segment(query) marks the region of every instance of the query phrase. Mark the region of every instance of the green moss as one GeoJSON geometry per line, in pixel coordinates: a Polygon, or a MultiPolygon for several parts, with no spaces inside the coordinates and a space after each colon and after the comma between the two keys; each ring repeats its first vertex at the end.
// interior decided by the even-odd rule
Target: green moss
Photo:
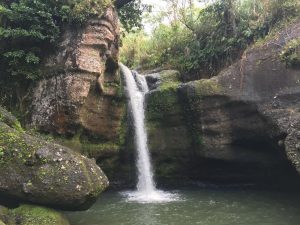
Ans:
{"type": "Polygon", "coordinates": [[[19,220],[21,221],[19,225],[67,225],[69,224],[67,220],[62,216],[62,214],[54,210],[45,207],[41,207],[30,205],[21,205],[21,206],[15,209],[11,210],[11,214],[19,220]]]}
{"type": "MultiPolygon", "coordinates": [[[[124,99],[125,102],[125,97],[124,86],[123,81],[121,78],[119,81],[120,83],[117,90],[117,94],[116,96],[121,99],[124,99]]],[[[121,72],[119,70],[118,73],[119,73],[121,72]]],[[[120,76],[120,74],[119,74],[119,78],[120,76]]]]}
{"type": "Polygon", "coordinates": [[[5,221],[7,224],[9,210],[7,208],[0,205],[0,225],[2,225],[4,224],[5,221]],[[1,223],[2,221],[2,224],[1,223]]]}
{"type": "Polygon", "coordinates": [[[174,70],[163,70],[165,71],[161,71],[160,74],[161,83],[159,87],[160,90],[166,90],[170,88],[172,88],[176,89],[180,83],[180,73],[178,71],[174,70]]]}
{"type": "Polygon", "coordinates": [[[160,77],[163,82],[173,81],[174,82],[179,82],[180,80],[180,75],[179,71],[173,70],[164,70],[160,72],[160,77]]]}
{"type": "Polygon", "coordinates": [[[207,95],[220,94],[221,92],[221,87],[215,80],[211,79],[203,79],[193,82],[193,84],[195,88],[195,92],[196,96],[194,97],[199,97],[207,95]]]}
{"type": "Polygon", "coordinates": [[[171,81],[170,82],[162,83],[159,88],[162,92],[163,91],[170,89],[177,89],[180,83],[181,82],[177,82],[171,81]]]}
{"type": "Polygon", "coordinates": [[[34,153],[37,148],[39,148],[39,143],[34,142],[36,143],[29,144],[29,142],[25,141],[27,137],[24,137],[25,133],[22,131],[17,131],[19,130],[9,128],[8,126],[0,122],[0,146],[1,152],[0,161],[0,165],[4,163],[8,163],[12,160],[17,160],[21,163],[25,163],[29,161],[34,157],[34,153]]]}
{"type": "Polygon", "coordinates": [[[88,153],[89,156],[93,157],[97,155],[100,155],[104,153],[118,153],[120,148],[120,146],[114,143],[106,142],[107,143],[97,144],[83,144],[82,146],[82,150],[87,153],[88,153]]]}
{"type": "Polygon", "coordinates": [[[279,56],[280,56],[281,61],[285,63],[288,67],[300,67],[300,38],[296,38],[294,39],[293,39],[287,43],[286,44],[279,56]]]}
{"type": "Polygon", "coordinates": [[[23,131],[23,130],[19,121],[10,113],[4,109],[5,108],[0,107],[0,122],[2,122],[19,131],[23,131]]]}
{"type": "Polygon", "coordinates": [[[180,110],[180,104],[178,99],[177,90],[177,85],[171,85],[171,86],[163,88],[151,93],[148,97],[147,101],[147,105],[146,114],[148,120],[153,120],[157,119],[162,120],[175,112],[176,111],[180,110]]]}
{"type": "MultiPolygon", "coordinates": [[[[81,139],[81,132],[79,132],[79,133],[70,139],[65,138],[61,137],[56,137],[55,140],[61,144],[72,149],[85,155],[89,157],[92,157],[97,158],[102,155],[110,154],[114,153],[118,153],[121,147],[121,143],[119,143],[119,140],[116,142],[105,141],[100,139],[99,142],[93,141],[95,142],[90,142],[89,140],[85,139],[81,139]]],[[[121,140],[125,142],[125,136],[124,134],[123,140],[121,140]]],[[[124,129],[126,128],[121,128],[124,129]]]]}

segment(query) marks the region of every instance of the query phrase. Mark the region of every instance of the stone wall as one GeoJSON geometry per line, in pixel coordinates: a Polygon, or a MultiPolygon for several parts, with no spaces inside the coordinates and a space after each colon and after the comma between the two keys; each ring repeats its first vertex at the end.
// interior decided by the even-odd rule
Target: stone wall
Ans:
{"type": "Polygon", "coordinates": [[[242,58],[237,62],[224,70],[217,76],[208,80],[204,79],[179,85],[177,84],[169,86],[162,84],[157,88],[149,93],[147,114],[149,135],[149,143],[152,154],[157,176],[163,183],[167,180],[177,183],[200,181],[266,183],[273,184],[286,183],[300,179],[296,171],[300,172],[299,155],[299,134],[300,70],[287,67],[280,59],[279,54],[286,44],[292,39],[300,36],[300,23],[295,23],[293,26],[278,33],[273,37],[268,37],[264,42],[258,43],[246,50],[242,58]]]}

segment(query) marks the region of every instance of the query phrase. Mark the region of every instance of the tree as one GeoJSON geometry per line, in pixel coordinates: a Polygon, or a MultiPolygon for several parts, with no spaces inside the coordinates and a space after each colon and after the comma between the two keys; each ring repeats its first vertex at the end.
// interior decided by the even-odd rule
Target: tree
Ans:
{"type": "Polygon", "coordinates": [[[142,16],[143,12],[151,10],[150,6],[145,4],[141,4],[141,0],[130,1],[128,0],[124,0],[122,1],[118,1],[115,3],[117,8],[118,8],[118,12],[120,20],[123,26],[127,32],[131,32],[133,31],[140,30],[142,27],[142,16]]]}

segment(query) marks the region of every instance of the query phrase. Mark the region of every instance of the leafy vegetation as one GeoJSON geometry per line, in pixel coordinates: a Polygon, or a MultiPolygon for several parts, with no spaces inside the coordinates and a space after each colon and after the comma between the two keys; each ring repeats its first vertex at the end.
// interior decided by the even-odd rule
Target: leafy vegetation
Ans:
{"type": "Polygon", "coordinates": [[[286,63],[287,66],[292,67],[300,67],[300,38],[295,38],[297,39],[293,39],[287,43],[280,55],[281,60],[286,63]]]}
{"type": "Polygon", "coordinates": [[[39,224],[42,225],[65,225],[69,224],[62,214],[54,210],[49,208],[31,205],[22,205],[17,208],[10,210],[10,213],[12,217],[17,218],[18,223],[25,225],[39,224]]]}
{"type": "Polygon", "coordinates": [[[118,10],[118,14],[122,25],[124,29],[128,32],[134,32],[138,30],[141,30],[143,26],[142,23],[142,13],[146,11],[151,11],[151,7],[149,5],[141,3],[141,0],[136,0],[131,2],[130,2],[118,10]]]}
{"type": "Polygon", "coordinates": [[[75,1],[63,0],[59,1],[55,0],[0,0],[0,66],[1,76],[0,83],[1,87],[0,92],[0,103],[7,106],[13,111],[15,107],[15,103],[18,101],[17,112],[25,112],[24,107],[26,99],[33,81],[40,79],[43,75],[40,69],[40,65],[44,57],[55,50],[63,29],[68,25],[77,26],[84,24],[88,17],[102,14],[105,8],[112,4],[112,0],[73,0],[75,1]]]}
{"type": "Polygon", "coordinates": [[[174,68],[178,69],[183,73],[194,74],[195,76],[188,79],[197,79],[203,77],[210,77],[214,75],[225,66],[231,63],[239,57],[247,46],[257,40],[264,37],[275,27],[283,21],[288,21],[300,15],[300,5],[299,1],[287,0],[265,0],[261,1],[243,0],[217,0],[210,4],[200,7],[193,4],[183,7],[176,4],[179,1],[171,0],[166,0],[169,4],[171,11],[167,13],[169,19],[167,24],[161,21],[165,21],[164,15],[154,20],[156,26],[152,34],[148,35],[142,32],[128,34],[123,41],[123,46],[121,50],[121,59],[127,64],[132,67],[141,67],[144,69],[157,67],[174,68]]]}
{"type": "Polygon", "coordinates": [[[71,1],[65,0],[61,1],[51,0],[22,0],[8,1],[2,0],[0,3],[0,51],[1,71],[5,71],[1,80],[12,80],[16,82],[26,79],[33,80],[40,78],[41,74],[38,69],[43,56],[47,52],[54,47],[61,33],[61,29],[66,23],[81,24],[85,22],[89,16],[97,15],[101,15],[104,9],[111,4],[111,0],[79,0],[71,1]]]}

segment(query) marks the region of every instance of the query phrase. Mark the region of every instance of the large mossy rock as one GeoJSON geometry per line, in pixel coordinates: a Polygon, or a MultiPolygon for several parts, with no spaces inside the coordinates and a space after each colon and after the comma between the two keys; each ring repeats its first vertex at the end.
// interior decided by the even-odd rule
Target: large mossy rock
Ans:
{"type": "Polygon", "coordinates": [[[300,23],[294,23],[289,29],[277,33],[274,37],[270,37],[248,49],[240,60],[223,71],[217,76],[211,79],[204,79],[179,85],[172,82],[168,85],[159,79],[151,83],[152,87],[159,86],[148,93],[146,113],[150,148],[152,153],[158,179],[163,183],[169,181],[179,184],[192,181],[241,182],[251,183],[256,182],[277,184],[299,179],[295,167],[300,173],[300,124],[300,69],[287,67],[280,59],[281,51],[291,39],[300,38],[300,23]],[[154,82],[161,82],[158,86],[154,82]]]}
{"type": "Polygon", "coordinates": [[[16,129],[16,123],[4,123],[4,121],[15,121],[11,115],[2,108],[1,112],[0,129],[0,194],[9,195],[19,199],[27,200],[35,203],[51,205],[73,209],[85,208],[95,201],[99,195],[108,185],[108,181],[105,175],[93,160],[87,158],[75,152],[70,149],[54,143],[50,141],[46,141],[40,138],[29,135],[21,129],[16,129]]]}
{"type": "Polygon", "coordinates": [[[47,208],[45,207],[30,205],[22,205],[17,208],[13,209],[8,209],[0,206],[0,211],[3,213],[0,213],[0,223],[1,225],[52,225],[69,225],[69,223],[67,219],[60,213],[52,209],[47,208]],[[2,220],[2,224],[1,223],[1,219],[2,220]]]}

